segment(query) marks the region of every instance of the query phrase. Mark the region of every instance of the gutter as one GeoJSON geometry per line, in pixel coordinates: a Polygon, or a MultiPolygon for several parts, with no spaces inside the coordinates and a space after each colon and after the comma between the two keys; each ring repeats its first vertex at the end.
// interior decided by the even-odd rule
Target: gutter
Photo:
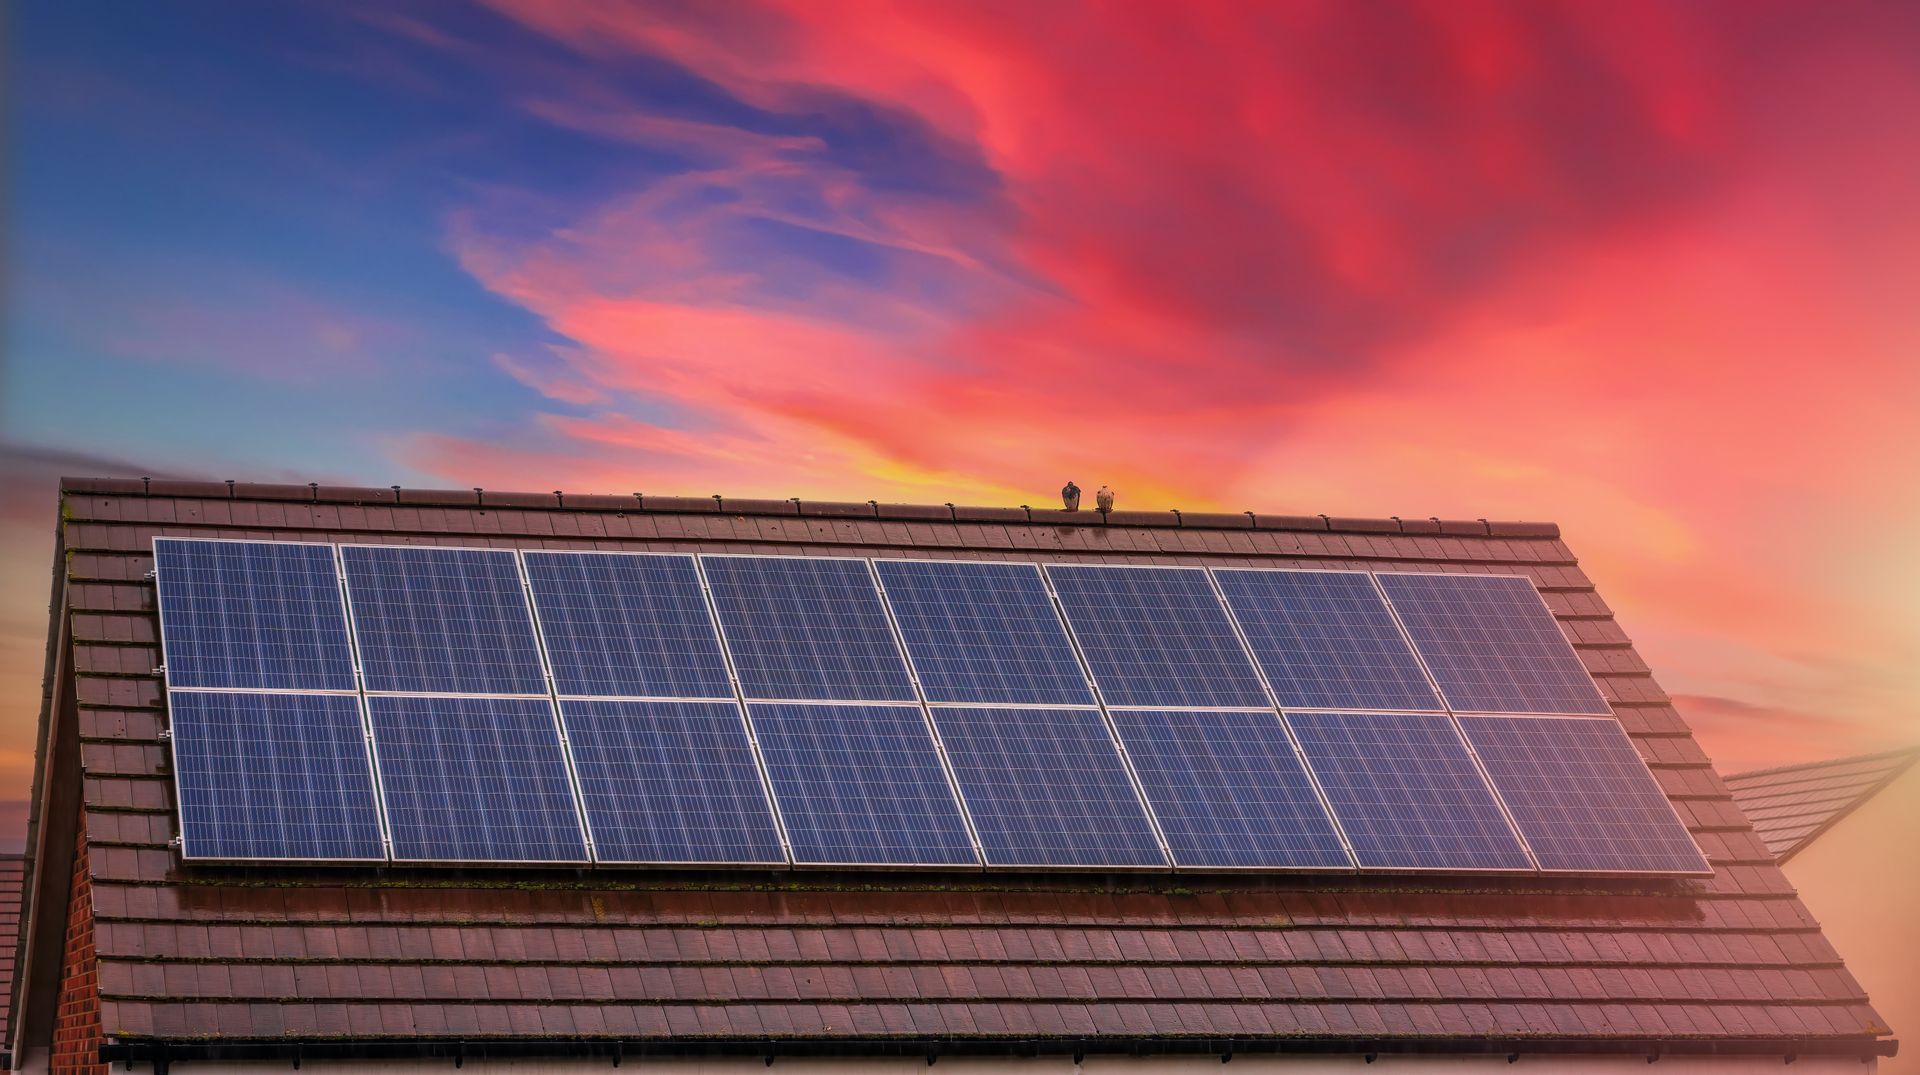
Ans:
{"type": "Polygon", "coordinates": [[[296,1070],[304,1060],[448,1060],[457,1069],[468,1059],[600,1059],[617,1068],[627,1059],[678,1058],[755,1058],[770,1066],[784,1058],[924,1057],[929,1067],[943,1057],[1071,1058],[1077,1063],[1088,1056],[1218,1056],[1223,1064],[1237,1055],[1363,1055],[1369,1063],[1381,1055],[1505,1056],[1511,1064],[1521,1056],[1628,1055],[1645,1057],[1650,1065],[1665,1056],[1782,1057],[1788,1064],[1801,1056],[1892,1057],[1898,1049],[1896,1040],[1861,1038],[1700,1038],[1696,1039],[1443,1037],[1439,1038],[1206,1038],[1111,1036],[1104,1037],[884,1038],[780,1039],[702,1038],[629,1040],[597,1038],[369,1039],[177,1041],[156,1039],[126,1040],[101,1046],[99,1060],[105,1064],[147,1062],[161,1075],[176,1061],[286,1061],[296,1070]]]}

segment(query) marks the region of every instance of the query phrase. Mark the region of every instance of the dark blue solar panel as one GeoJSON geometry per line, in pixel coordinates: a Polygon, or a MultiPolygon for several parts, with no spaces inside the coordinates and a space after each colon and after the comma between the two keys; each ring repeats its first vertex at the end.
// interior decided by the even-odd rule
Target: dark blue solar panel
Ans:
{"type": "Polygon", "coordinates": [[[1204,570],[1195,568],[1138,568],[1050,565],[1047,569],[1104,698],[1108,705],[1177,708],[1224,706],[1253,707],[1271,704],[1204,570]]]}
{"type": "Polygon", "coordinates": [[[587,856],[551,704],[547,700],[458,697],[375,697],[367,698],[395,859],[427,861],[584,861],[587,856]]]}
{"type": "Polygon", "coordinates": [[[1382,573],[1377,577],[1451,708],[1457,712],[1611,714],[1611,710],[1529,579],[1507,576],[1382,573]]]}
{"type": "Polygon", "coordinates": [[[1353,865],[1275,713],[1115,711],[1111,715],[1178,865],[1190,867],[1252,868],[1256,867],[1333,868],[1353,865]]]}
{"type": "Polygon", "coordinates": [[[1216,569],[1214,574],[1282,708],[1312,708],[1439,711],[1443,707],[1369,575],[1365,573],[1216,569]]]}
{"type": "Polygon", "coordinates": [[[265,695],[175,691],[168,696],[180,802],[183,854],[188,858],[357,860],[385,858],[358,697],[343,695],[265,695]]]}
{"type": "Polygon", "coordinates": [[[1166,866],[1166,860],[1099,710],[976,709],[944,707],[931,711],[989,865],[1115,866],[1166,866]]]}
{"type": "Polygon", "coordinates": [[[719,617],[744,693],[752,699],[915,700],[913,686],[865,560],[722,556],[702,558],[719,617]]]}
{"type": "Polygon", "coordinates": [[[923,689],[930,701],[951,702],[1093,705],[1095,701],[1037,567],[1030,564],[943,561],[936,563],[880,559],[875,563],[923,689]]]}
{"type": "Polygon", "coordinates": [[[1611,718],[1573,719],[1474,716],[1460,718],[1463,728],[1541,866],[1545,870],[1704,873],[1711,869],[1618,722],[1611,718]]]}
{"type": "Polygon", "coordinates": [[[192,540],[162,538],[155,541],[156,578],[169,681],[172,686],[310,690],[357,690],[352,653],[332,547],[326,545],[192,540]]]}
{"type": "Polygon", "coordinates": [[[562,695],[649,697],[732,698],[733,690],[694,559],[690,556],[527,552],[523,559],[558,691],[562,695]]]}
{"type": "Polygon", "coordinates": [[[796,864],[976,865],[978,861],[921,710],[914,707],[755,704],[749,708],[796,864]]]}
{"type": "Polygon", "coordinates": [[[737,702],[568,701],[561,703],[597,858],[601,862],[782,863],[786,860],[737,702]]]}
{"type": "Polygon", "coordinates": [[[1528,869],[1532,866],[1447,715],[1288,713],[1287,717],[1362,867],[1477,870],[1528,869]]]}
{"type": "Polygon", "coordinates": [[[444,693],[546,694],[548,688],[515,556],[504,550],[343,546],[342,551],[366,688],[371,691],[410,691],[444,693]]]}

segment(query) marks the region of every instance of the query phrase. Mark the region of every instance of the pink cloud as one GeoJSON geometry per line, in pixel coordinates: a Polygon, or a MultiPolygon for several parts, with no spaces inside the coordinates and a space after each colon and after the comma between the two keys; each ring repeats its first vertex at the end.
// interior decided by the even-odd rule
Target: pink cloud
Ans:
{"type": "MultiPolygon", "coordinates": [[[[1886,563],[1887,494],[1920,476],[1920,392],[1906,292],[1920,270],[1920,216],[1911,199],[1920,143],[1899,117],[1920,106],[1920,82],[1889,42],[1916,36],[1897,14],[1863,5],[1847,20],[1779,6],[1764,18],[1652,5],[1422,5],[1390,14],[1356,5],[1011,6],[775,3],[683,8],[502,2],[502,12],[597,63],[637,54],[673,61],[762,110],[797,120],[855,103],[916,124],[957,159],[974,153],[999,184],[971,198],[879,185],[821,142],[663,119],[594,91],[528,105],[552,123],[616,140],[680,147],[697,169],[591,208],[531,238],[468,216],[452,241],[469,272],[573,342],[556,396],[590,412],[543,422],[541,466],[611,482],[635,473],[741,495],[1035,499],[1065,476],[1115,483],[1134,505],[1558,518],[1671,687],[1783,713],[1776,748],[1817,743],[1816,712],[1870,736],[1900,726],[1920,668],[1920,618],[1862,563],[1886,563]],[[882,268],[848,276],[767,235],[768,224],[858,243],[882,268]],[[623,397],[676,415],[672,429],[631,417],[623,397]]],[[[527,462],[440,442],[426,457],[513,471],[527,462]]]]}

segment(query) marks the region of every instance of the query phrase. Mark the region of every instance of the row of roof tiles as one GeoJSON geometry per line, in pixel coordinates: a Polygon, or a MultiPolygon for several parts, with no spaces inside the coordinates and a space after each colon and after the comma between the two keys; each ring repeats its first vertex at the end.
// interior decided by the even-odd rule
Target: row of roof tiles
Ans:
{"type": "Polygon", "coordinates": [[[1388,517],[1384,518],[1180,511],[1069,511],[1047,508],[848,502],[711,497],[547,493],[489,492],[480,488],[462,490],[361,487],[135,479],[64,478],[61,483],[67,492],[139,497],[301,502],[319,504],[481,507],[617,513],[714,514],[987,522],[1035,522],[1080,526],[1184,527],[1210,529],[1255,529],[1558,538],[1558,525],[1538,522],[1388,517]]]}

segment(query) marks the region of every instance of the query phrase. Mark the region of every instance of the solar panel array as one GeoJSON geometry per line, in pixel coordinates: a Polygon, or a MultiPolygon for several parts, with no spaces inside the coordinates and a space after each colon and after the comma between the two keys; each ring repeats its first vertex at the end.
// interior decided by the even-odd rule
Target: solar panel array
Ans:
{"type": "Polygon", "coordinates": [[[1531,583],[1518,577],[1281,570],[295,544],[160,538],[155,550],[184,854],[190,859],[942,868],[1471,871],[1698,874],[1708,866],[1616,720],[1602,698],[1531,583]]]}

